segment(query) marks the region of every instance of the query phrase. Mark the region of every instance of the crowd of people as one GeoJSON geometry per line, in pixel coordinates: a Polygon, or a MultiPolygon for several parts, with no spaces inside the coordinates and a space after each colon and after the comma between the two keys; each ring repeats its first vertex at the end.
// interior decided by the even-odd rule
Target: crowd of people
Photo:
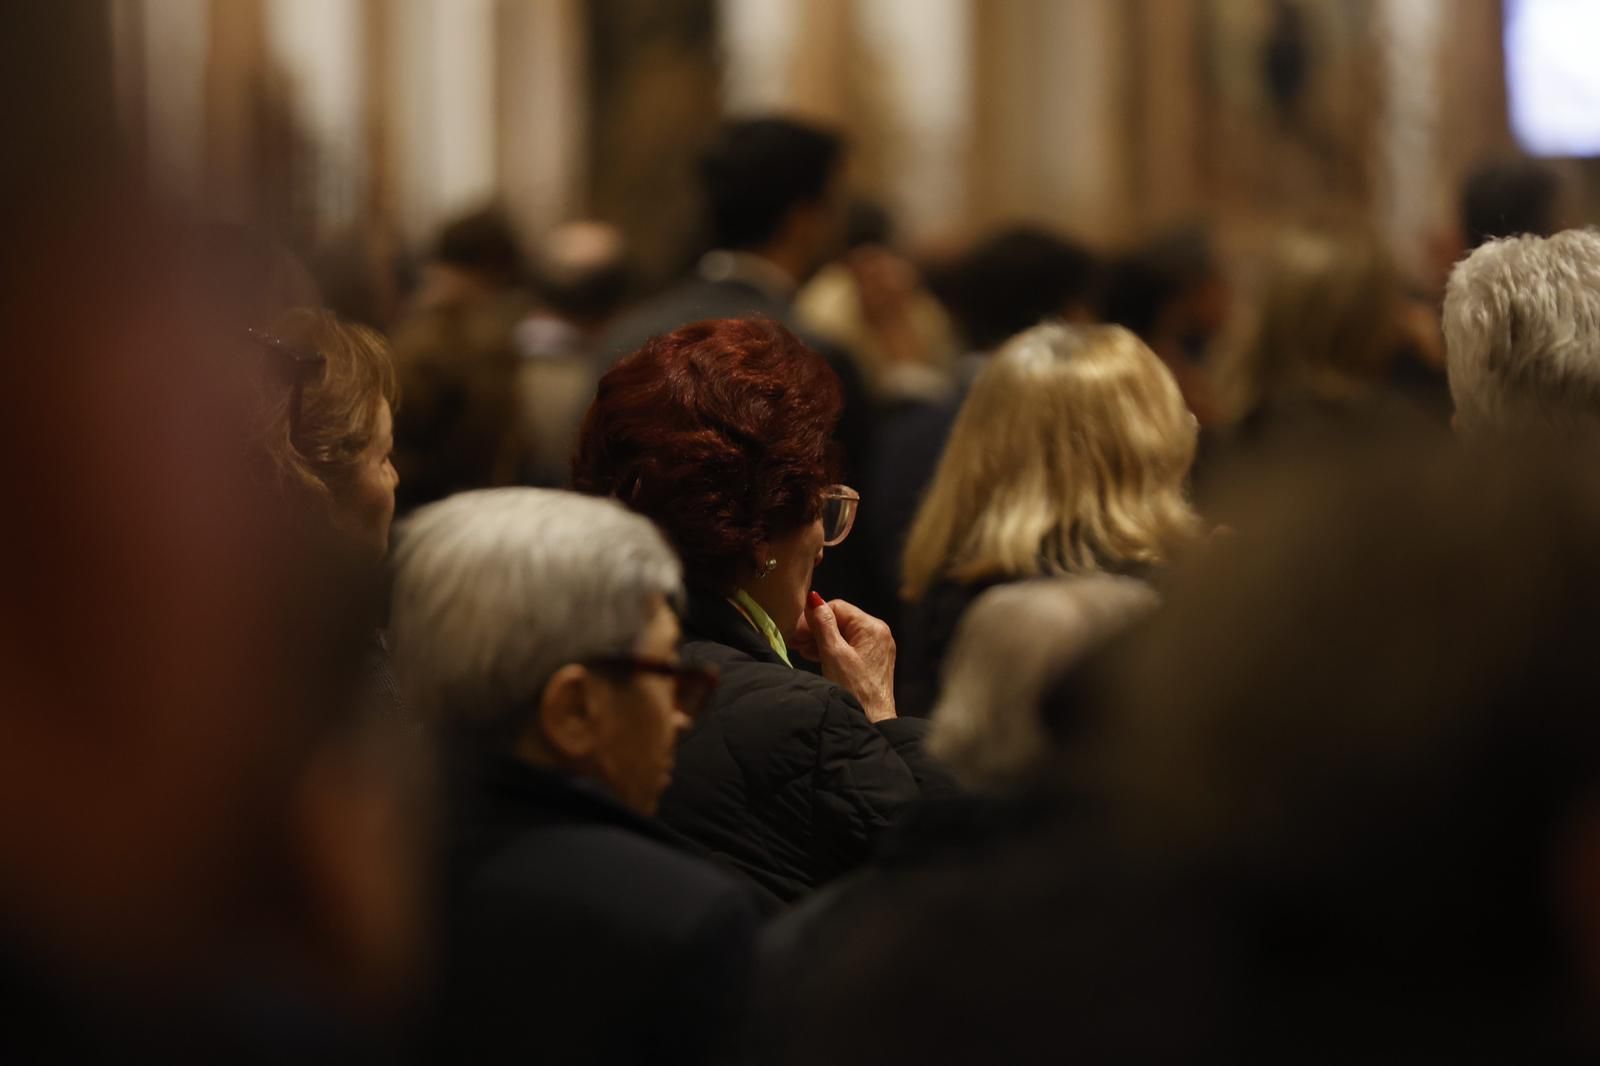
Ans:
{"type": "Polygon", "coordinates": [[[1108,255],[1041,226],[1014,226],[928,260],[900,248],[884,211],[849,197],[844,139],[798,120],[729,121],[703,156],[707,249],[674,285],[641,294],[620,232],[598,221],[571,221],[528,250],[503,214],[484,210],[441,231],[396,322],[356,323],[295,257],[249,229],[181,222],[67,189],[59,225],[21,233],[32,269],[9,268],[15,342],[112,353],[81,379],[42,359],[17,381],[16,441],[60,440],[60,481],[18,513],[0,773],[0,979],[14,1012],[0,1036],[5,1061],[804,1063],[1574,1061],[1600,1053],[1600,731],[1592,643],[1600,634],[1600,484],[1589,452],[1600,424],[1600,232],[1568,227],[1556,180],[1526,162],[1486,166],[1465,188],[1459,253],[1438,292],[1407,290],[1379,238],[1286,232],[1246,293],[1207,229],[1187,227],[1108,255]],[[105,317],[61,315],[61,286],[103,296],[105,317]]]}

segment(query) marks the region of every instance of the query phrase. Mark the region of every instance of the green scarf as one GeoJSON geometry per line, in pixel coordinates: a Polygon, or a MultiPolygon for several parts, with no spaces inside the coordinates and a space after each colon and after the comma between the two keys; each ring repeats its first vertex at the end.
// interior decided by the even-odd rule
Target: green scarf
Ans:
{"type": "Polygon", "coordinates": [[[784,639],[778,628],[764,609],[744,589],[738,589],[730,601],[765,639],[786,665],[792,666],[784,639]]]}

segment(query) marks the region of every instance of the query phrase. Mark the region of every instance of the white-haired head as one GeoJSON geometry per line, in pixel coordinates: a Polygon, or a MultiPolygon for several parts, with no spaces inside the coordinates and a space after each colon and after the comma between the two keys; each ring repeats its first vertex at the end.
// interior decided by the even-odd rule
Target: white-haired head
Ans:
{"type": "Polygon", "coordinates": [[[400,527],[393,558],[395,572],[390,631],[396,665],[409,705],[426,719],[496,743],[513,744],[526,726],[552,676],[565,664],[632,651],[662,599],[677,606],[682,598],[682,571],[676,556],[653,524],[612,500],[547,489],[505,488],[463,493],[423,508],[400,527]]]}
{"type": "Polygon", "coordinates": [[[1103,575],[1053,579],[1036,579],[999,586],[983,594],[968,608],[957,629],[946,666],[940,699],[934,711],[928,747],[970,788],[998,788],[1015,783],[1049,760],[1052,748],[1039,706],[1047,685],[1091,651],[1154,609],[1159,599],[1150,586],[1131,578],[1103,575]]]}
{"type": "Polygon", "coordinates": [[[1457,429],[1469,435],[1517,430],[1567,430],[1600,428],[1600,231],[1568,230],[1549,237],[1521,236],[1487,242],[1456,266],[1449,279],[1443,313],[1449,383],[1455,406],[1457,429]]]}

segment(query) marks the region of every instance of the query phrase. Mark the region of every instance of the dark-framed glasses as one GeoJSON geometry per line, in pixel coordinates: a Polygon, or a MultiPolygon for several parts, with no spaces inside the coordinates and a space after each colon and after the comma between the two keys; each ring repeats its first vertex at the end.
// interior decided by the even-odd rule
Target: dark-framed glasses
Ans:
{"type": "Polygon", "coordinates": [[[824,547],[830,547],[839,544],[848,536],[853,526],[861,498],[857,491],[845,485],[833,485],[823,491],[821,516],[824,532],[824,547]]]}
{"type": "Polygon", "coordinates": [[[670,677],[674,685],[674,703],[679,710],[691,717],[696,717],[704,708],[719,683],[719,672],[710,664],[676,661],[634,655],[620,655],[594,658],[586,661],[586,665],[598,671],[616,676],[629,676],[640,673],[670,677]]]}
{"type": "Polygon", "coordinates": [[[275,366],[290,388],[288,411],[289,441],[297,446],[303,396],[306,385],[320,380],[326,364],[326,357],[320,352],[304,349],[264,331],[247,327],[244,332],[249,339],[272,354],[276,361],[275,366]]]}

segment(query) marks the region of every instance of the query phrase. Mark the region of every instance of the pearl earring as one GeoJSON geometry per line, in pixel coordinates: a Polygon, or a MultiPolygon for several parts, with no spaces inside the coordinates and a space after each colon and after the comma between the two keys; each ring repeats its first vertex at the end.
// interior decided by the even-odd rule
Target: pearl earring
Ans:
{"type": "Polygon", "coordinates": [[[777,568],[777,560],[774,558],[769,558],[766,563],[760,575],[763,579],[777,568]]]}

